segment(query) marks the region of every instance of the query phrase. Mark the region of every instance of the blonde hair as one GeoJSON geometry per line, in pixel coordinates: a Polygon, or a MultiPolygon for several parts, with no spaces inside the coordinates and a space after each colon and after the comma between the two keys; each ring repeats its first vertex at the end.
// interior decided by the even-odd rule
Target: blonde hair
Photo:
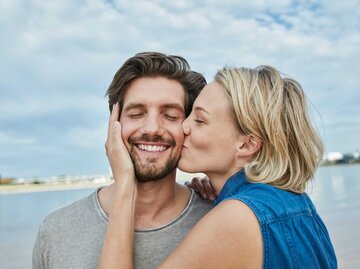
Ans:
{"type": "Polygon", "coordinates": [[[269,184],[285,190],[300,193],[305,192],[306,184],[314,175],[323,155],[323,143],[311,123],[303,90],[299,83],[292,79],[284,77],[275,68],[268,66],[260,66],[254,69],[225,67],[216,74],[215,79],[224,89],[229,99],[241,133],[255,137],[262,141],[262,147],[255,155],[250,163],[245,166],[245,172],[249,181],[269,184]]]}

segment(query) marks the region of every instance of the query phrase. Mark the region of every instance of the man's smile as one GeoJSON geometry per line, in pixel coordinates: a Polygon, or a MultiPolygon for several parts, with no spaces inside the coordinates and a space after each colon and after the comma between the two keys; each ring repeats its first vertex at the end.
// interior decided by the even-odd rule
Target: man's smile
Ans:
{"type": "Polygon", "coordinates": [[[169,146],[160,145],[156,145],[140,144],[136,144],[136,147],[141,150],[143,151],[154,152],[162,152],[169,148],[169,146]]]}

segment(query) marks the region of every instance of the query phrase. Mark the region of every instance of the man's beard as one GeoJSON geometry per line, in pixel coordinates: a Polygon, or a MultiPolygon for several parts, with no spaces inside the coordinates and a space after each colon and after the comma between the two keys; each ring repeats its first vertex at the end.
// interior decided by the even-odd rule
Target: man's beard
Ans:
{"type": "Polygon", "coordinates": [[[166,141],[160,137],[151,138],[146,135],[144,135],[139,138],[133,139],[129,138],[129,142],[131,146],[131,149],[129,153],[131,158],[134,165],[135,175],[139,183],[141,183],[160,180],[170,174],[177,166],[179,160],[179,156],[177,157],[171,155],[166,161],[164,167],[158,167],[156,162],[157,158],[148,158],[144,164],[138,157],[135,151],[135,146],[134,142],[138,141],[145,142],[165,142],[171,146],[175,146],[175,141],[171,140],[170,141],[166,141]]]}

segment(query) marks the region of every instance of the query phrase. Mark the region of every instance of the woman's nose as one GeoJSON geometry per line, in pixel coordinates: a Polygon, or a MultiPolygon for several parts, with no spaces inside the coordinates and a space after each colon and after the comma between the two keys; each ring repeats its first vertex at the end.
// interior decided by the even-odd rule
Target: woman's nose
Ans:
{"type": "Polygon", "coordinates": [[[182,124],[182,128],[185,135],[189,135],[190,133],[189,118],[189,117],[185,119],[182,124]]]}

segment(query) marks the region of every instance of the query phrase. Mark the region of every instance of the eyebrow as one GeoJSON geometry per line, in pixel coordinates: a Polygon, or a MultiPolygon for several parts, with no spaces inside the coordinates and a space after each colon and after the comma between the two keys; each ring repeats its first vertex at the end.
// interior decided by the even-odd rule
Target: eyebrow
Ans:
{"type": "Polygon", "coordinates": [[[169,103],[171,104],[166,104],[162,106],[161,105],[162,109],[176,109],[181,111],[184,112],[184,106],[180,105],[176,103],[169,103]]]}
{"type": "Polygon", "coordinates": [[[128,104],[123,108],[124,112],[128,111],[132,109],[141,109],[145,107],[143,104],[139,103],[130,103],[128,104]]]}
{"type": "Polygon", "coordinates": [[[201,111],[207,114],[208,114],[210,113],[203,108],[198,106],[197,106],[193,109],[196,111],[201,111]]]}
{"type": "MultiPolygon", "coordinates": [[[[137,103],[133,102],[128,104],[124,107],[124,112],[128,111],[132,109],[144,109],[146,107],[145,105],[141,103],[137,103]]],[[[161,109],[176,109],[181,111],[184,112],[184,107],[182,105],[175,103],[167,103],[169,104],[160,105],[161,109]]]]}

